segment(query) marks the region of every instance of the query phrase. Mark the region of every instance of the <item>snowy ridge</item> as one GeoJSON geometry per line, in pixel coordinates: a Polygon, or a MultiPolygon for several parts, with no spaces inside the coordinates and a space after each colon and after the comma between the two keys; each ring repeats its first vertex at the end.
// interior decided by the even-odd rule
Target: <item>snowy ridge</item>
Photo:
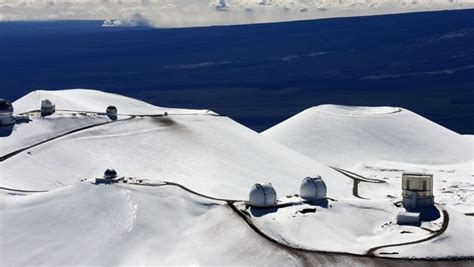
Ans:
{"type": "Polygon", "coordinates": [[[474,8],[474,0],[382,0],[347,0],[341,1],[321,0],[185,0],[0,0],[0,20],[10,21],[15,20],[95,19],[107,20],[104,26],[125,26],[148,25],[158,27],[178,27],[256,23],[352,16],[441,10],[474,8]]]}
{"type": "Polygon", "coordinates": [[[203,114],[216,115],[216,113],[206,110],[197,110],[175,109],[157,107],[142,101],[114,94],[94,90],[82,89],[70,89],[66,90],[51,91],[41,90],[36,90],[17,100],[13,104],[16,113],[21,113],[40,109],[41,100],[48,99],[54,102],[58,110],[64,109],[67,110],[99,112],[104,112],[109,105],[115,106],[118,110],[118,114],[132,114],[136,115],[160,113],[166,112],[176,114],[203,114]]]}
{"type": "MultiPolygon", "coordinates": [[[[250,187],[257,182],[272,182],[280,194],[293,194],[297,192],[299,183],[304,177],[317,174],[327,178],[327,182],[331,184],[330,195],[350,197],[351,188],[350,181],[337,172],[322,164],[306,157],[266,138],[226,117],[209,116],[209,112],[198,112],[186,110],[175,110],[167,116],[155,117],[135,117],[72,134],[28,150],[0,163],[0,186],[38,190],[55,188],[75,183],[82,179],[100,176],[107,167],[116,168],[121,175],[177,182],[203,193],[218,197],[240,199],[246,199],[250,187]],[[29,173],[35,173],[34,177],[24,174],[26,168],[29,173]],[[57,164],[59,154],[62,164],[57,164]],[[77,166],[81,166],[78,170],[71,172],[77,166]]],[[[60,91],[39,91],[28,94],[12,104],[20,110],[33,110],[41,101],[41,97],[47,97],[57,104],[57,108],[74,109],[82,109],[103,111],[108,104],[116,104],[119,111],[143,113],[162,114],[164,110],[138,100],[92,90],[64,90],[60,91]]],[[[1,143],[8,147],[23,146],[33,142],[32,133],[50,131],[49,135],[53,136],[65,131],[58,126],[71,128],[92,120],[89,116],[77,116],[73,118],[67,114],[70,119],[67,124],[58,124],[53,128],[44,128],[44,120],[62,121],[56,117],[33,117],[33,123],[16,125],[13,134],[3,139],[1,143]]]]}

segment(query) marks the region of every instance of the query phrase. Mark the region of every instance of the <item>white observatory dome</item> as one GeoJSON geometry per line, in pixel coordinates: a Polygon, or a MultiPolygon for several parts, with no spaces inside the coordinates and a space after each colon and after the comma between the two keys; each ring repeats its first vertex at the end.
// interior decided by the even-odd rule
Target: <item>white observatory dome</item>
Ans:
{"type": "Polygon", "coordinates": [[[267,207],[272,206],[276,204],[277,195],[275,190],[271,184],[270,183],[266,184],[261,184],[257,183],[252,187],[249,195],[249,199],[251,206],[258,207],[267,207]]]}
{"type": "Polygon", "coordinates": [[[313,178],[311,177],[306,177],[302,182],[300,188],[300,197],[306,200],[317,200],[326,198],[327,189],[326,185],[320,176],[317,176],[313,178]]]}

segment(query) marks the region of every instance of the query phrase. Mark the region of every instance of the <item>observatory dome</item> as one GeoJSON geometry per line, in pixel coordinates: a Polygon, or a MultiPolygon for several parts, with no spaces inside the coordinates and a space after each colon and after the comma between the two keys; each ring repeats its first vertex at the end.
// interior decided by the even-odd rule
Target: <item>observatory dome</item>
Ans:
{"type": "Polygon", "coordinates": [[[300,192],[301,198],[305,199],[306,200],[315,200],[322,199],[326,198],[327,189],[326,185],[320,176],[315,176],[317,177],[306,177],[302,182],[300,188],[300,192]]]}
{"type": "Polygon", "coordinates": [[[261,184],[257,183],[252,187],[249,195],[249,199],[251,206],[258,207],[267,207],[272,206],[276,204],[276,199],[277,197],[276,192],[272,185],[270,183],[266,184],[261,184]]]}

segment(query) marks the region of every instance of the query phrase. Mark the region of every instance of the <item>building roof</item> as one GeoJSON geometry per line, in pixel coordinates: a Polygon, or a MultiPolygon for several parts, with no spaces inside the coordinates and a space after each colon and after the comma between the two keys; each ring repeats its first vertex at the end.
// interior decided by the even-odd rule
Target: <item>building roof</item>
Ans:
{"type": "Polygon", "coordinates": [[[428,173],[414,172],[405,172],[401,175],[404,177],[412,177],[419,178],[417,177],[422,178],[433,177],[433,174],[428,173]]]}

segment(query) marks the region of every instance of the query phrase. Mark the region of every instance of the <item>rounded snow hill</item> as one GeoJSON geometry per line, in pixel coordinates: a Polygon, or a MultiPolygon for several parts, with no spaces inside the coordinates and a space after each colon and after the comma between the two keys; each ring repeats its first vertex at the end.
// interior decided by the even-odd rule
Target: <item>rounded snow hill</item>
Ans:
{"type": "Polygon", "coordinates": [[[471,161],[473,157],[473,148],[472,143],[469,139],[406,109],[394,107],[361,107],[330,105],[320,105],[306,110],[263,132],[263,135],[299,152],[311,158],[325,163],[332,166],[349,167],[361,162],[379,160],[394,161],[418,164],[450,164],[471,161]]]}
{"type": "MultiPolygon", "coordinates": [[[[212,112],[198,113],[190,113],[186,110],[177,110],[168,116],[156,117],[131,117],[125,116],[114,122],[72,133],[24,151],[0,162],[0,186],[28,190],[38,190],[51,189],[73,184],[85,178],[95,178],[102,175],[106,168],[115,168],[120,175],[152,180],[161,180],[180,183],[200,193],[222,198],[246,200],[252,184],[271,182],[280,196],[298,193],[301,179],[307,176],[321,175],[328,186],[328,196],[340,198],[352,198],[352,181],[329,167],[268,139],[226,117],[216,116],[212,112]]],[[[91,90],[74,90],[72,91],[42,92],[41,95],[56,96],[52,100],[65,109],[77,109],[100,110],[112,102],[120,109],[139,112],[148,112],[158,108],[137,100],[91,90]],[[94,99],[92,105],[89,99],[94,99]]],[[[33,117],[32,123],[17,125],[11,136],[7,137],[0,144],[11,149],[27,146],[37,142],[38,138],[32,138],[32,133],[41,132],[41,136],[46,139],[56,136],[76,127],[93,124],[94,120],[86,116],[71,116],[67,113],[67,121],[61,120],[61,114],[44,118],[33,117]],[[47,125],[42,120],[48,120],[47,125]]],[[[25,110],[35,109],[35,105],[40,103],[39,91],[19,99],[19,105],[25,110]],[[25,103],[33,105],[29,108],[25,103]]]]}

